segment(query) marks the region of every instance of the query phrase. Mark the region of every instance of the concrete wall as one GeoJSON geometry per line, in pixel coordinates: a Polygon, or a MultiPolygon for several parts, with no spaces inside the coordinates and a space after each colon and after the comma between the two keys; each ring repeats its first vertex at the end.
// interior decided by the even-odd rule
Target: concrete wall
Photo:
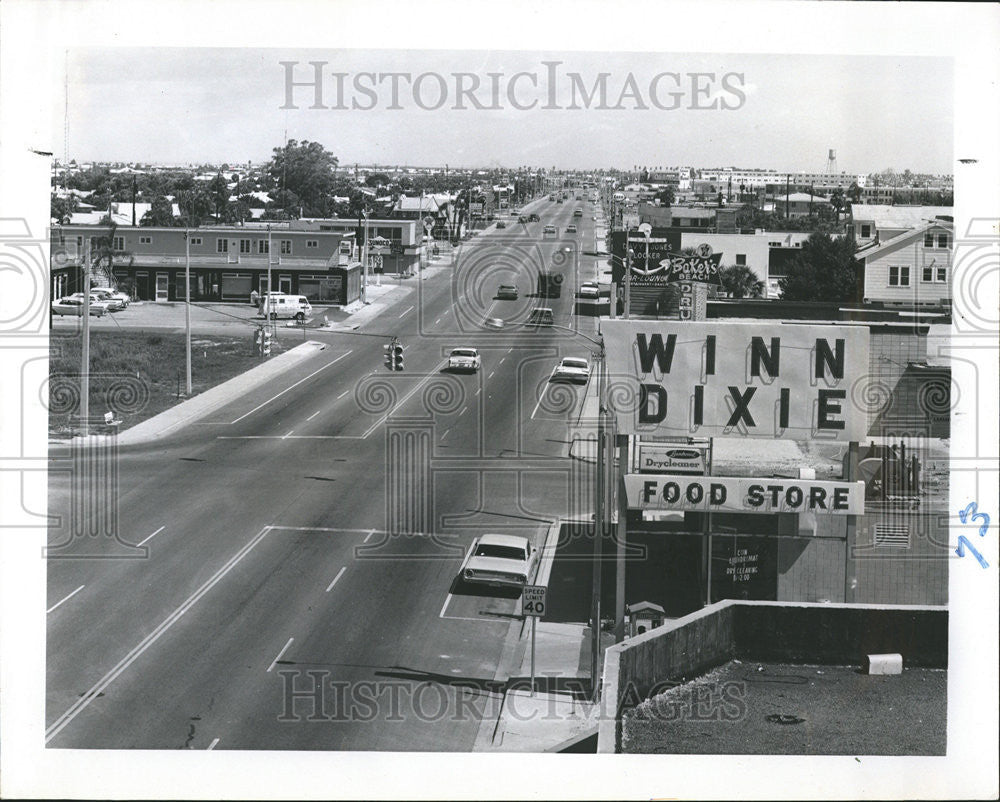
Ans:
{"type": "Polygon", "coordinates": [[[598,752],[617,752],[622,711],[652,694],[658,683],[688,680],[733,658],[809,664],[861,665],[868,653],[901,653],[904,666],[947,668],[948,649],[948,611],[946,607],[723,601],[608,649],[605,653],[598,752]]]}

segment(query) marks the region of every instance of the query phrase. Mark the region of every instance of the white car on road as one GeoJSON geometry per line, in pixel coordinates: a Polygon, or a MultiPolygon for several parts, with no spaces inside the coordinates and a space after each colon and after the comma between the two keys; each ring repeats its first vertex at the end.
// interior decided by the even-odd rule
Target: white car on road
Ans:
{"type": "MultiPolygon", "coordinates": [[[[81,297],[65,297],[53,302],[51,307],[53,314],[59,315],[78,316],[83,316],[84,304],[84,300],[81,293],[81,297]]],[[[92,296],[89,312],[90,315],[99,317],[104,315],[108,310],[107,305],[92,296]]]]}
{"type": "Polygon", "coordinates": [[[589,281],[591,282],[584,282],[580,285],[578,295],[582,298],[599,298],[600,294],[599,285],[595,282],[589,281]]]}
{"type": "Polygon", "coordinates": [[[462,580],[467,583],[482,584],[494,586],[523,587],[527,582],[533,555],[532,547],[526,538],[518,536],[495,534],[484,534],[475,540],[463,564],[460,574],[462,580]]]}
{"type": "Polygon", "coordinates": [[[481,357],[477,349],[473,348],[458,348],[451,351],[448,361],[448,369],[455,371],[463,370],[476,372],[481,368],[481,357]]]}
{"type": "Polygon", "coordinates": [[[590,370],[588,360],[584,358],[567,357],[562,359],[553,372],[550,381],[563,381],[577,383],[585,383],[589,380],[590,370]]]}
{"type": "Polygon", "coordinates": [[[126,293],[110,287],[92,287],[90,291],[100,294],[105,294],[116,300],[120,303],[121,308],[126,308],[131,301],[131,297],[126,293]]]}

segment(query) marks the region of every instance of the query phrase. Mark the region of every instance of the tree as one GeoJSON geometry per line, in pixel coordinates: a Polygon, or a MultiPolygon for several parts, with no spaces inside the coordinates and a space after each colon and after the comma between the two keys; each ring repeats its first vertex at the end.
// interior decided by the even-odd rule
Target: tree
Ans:
{"type": "Polygon", "coordinates": [[[173,214],[173,210],[171,202],[164,196],[159,196],[152,201],[150,210],[144,214],[140,222],[140,226],[167,227],[173,227],[176,223],[173,214]]]}
{"type": "Polygon", "coordinates": [[[181,192],[177,195],[177,200],[182,216],[181,224],[194,227],[198,226],[212,211],[212,200],[207,191],[199,187],[181,192]]]}
{"type": "Polygon", "coordinates": [[[274,156],[266,170],[281,190],[293,193],[300,200],[305,216],[328,216],[332,208],[331,196],[334,184],[334,171],[338,164],[338,159],[317,142],[289,140],[285,147],[273,149],[274,156]]]}
{"type": "Polygon", "coordinates": [[[668,207],[672,205],[675,199],[675,193],[673,187],[667,186],[659,191],[655,196],[660,202],[662,206],[668,207]]]}
{"type": "Polygon", "coordinates": [[[226,210],[229,200],[230,194],[227,181],[220,171],[209,183],[208,190],[211,197],[215,215],[217,220],[221,220],[226,210]]]}
{"type": "Polygon", "coordinates": [[[52,192],[50,202],[50,217],[56,220],[61,224],[69,223],[72,215],[77,210],[77,200],[75,196],[71,195],[61,198],[52,192]]]}
{"type": "Polygon", "coordinates": [[[847,237],[833,237],[824,233],[813,233],[789,265],[787,275],[778,280],[783,299],[794,301],[826,301],[843,302],[856,301],[860,298],[859,283],[861,276],[861,265],[854,257],[854,243],[847,237]]]}
{"type": "Polygon", "coordinates": [[[744,265],[733,265],[721,269],[719,275],[723,290],[734,298],[761,298],[764,290],[764,282],[748,267],[744,265]]]}

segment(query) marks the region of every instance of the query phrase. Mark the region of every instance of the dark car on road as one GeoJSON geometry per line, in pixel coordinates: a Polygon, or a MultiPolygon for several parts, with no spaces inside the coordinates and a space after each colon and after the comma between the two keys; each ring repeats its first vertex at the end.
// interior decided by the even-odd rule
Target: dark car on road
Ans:
{"type": "Polygon", "coordinates": [[[506,222],[502,220],[498,220],[496,223],[496,229],[505,229],[506,227],[506,222]]]}
{"type": "Polygon", "coordinates": [[[518,290],[516,286],[512,285],[505,285],[501,284],[498,288],[496,296],[497,299],[512,300],[518,300],[518,290]]]}
{"type": "Polygon", "coordinates": [[[539,222],[540,218],[538,214],[534,213],[533,213],[529,215],[529,222],[539,222]]]}

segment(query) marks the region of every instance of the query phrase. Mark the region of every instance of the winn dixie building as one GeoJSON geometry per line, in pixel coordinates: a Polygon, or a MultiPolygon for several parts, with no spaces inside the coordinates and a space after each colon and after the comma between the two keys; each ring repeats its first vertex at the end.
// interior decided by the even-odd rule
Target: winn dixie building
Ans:
{"type": "Polygon", "coordinates": [[[885,416],[897,388],[887,387],[881,366],[890,353],[898,359],[901,338],[919,347],[920,333],[912,327],[901,333],[883,325],[601,319],[607,361],[606,396],[619,452],[617,475],[607,484],[618,491],[618,560],[625,559],[624,603],[658,603],[668,616],[680,616],[720,599],[920,604],[947,603],[947,443],[929,415],[911,414],[902,427],[885,416]]]}

